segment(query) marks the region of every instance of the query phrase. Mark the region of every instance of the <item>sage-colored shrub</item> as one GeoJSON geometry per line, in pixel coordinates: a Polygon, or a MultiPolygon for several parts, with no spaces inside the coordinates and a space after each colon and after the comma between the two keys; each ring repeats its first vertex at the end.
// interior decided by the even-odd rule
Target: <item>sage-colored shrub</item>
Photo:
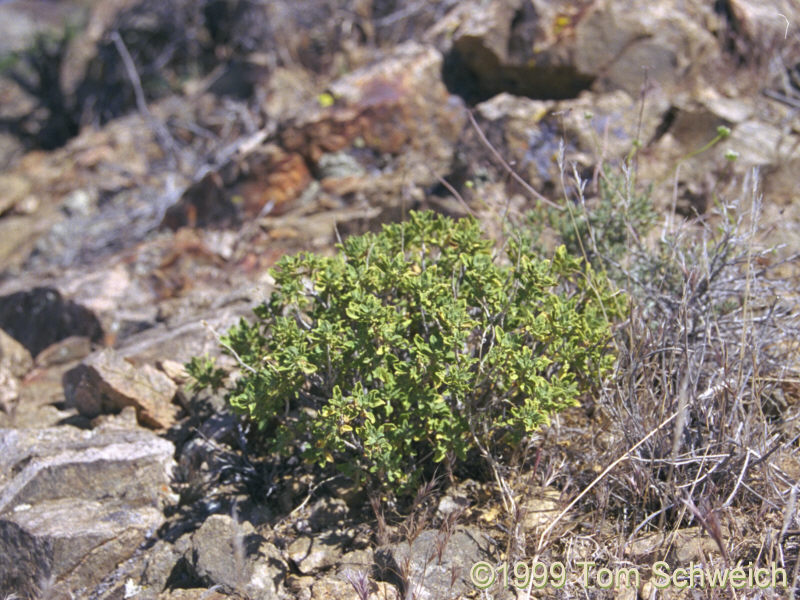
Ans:
{"type": "MultiPolygon", "coordinates": [[[[221,341],[242,365],[241,375],[226,396],[233,407],[250,415],[282,447],[303,443],[306,458],[322,466],[331,463],[353,477],[365,476],[401,494],[416,482],[414,474],[424,461],[463,460],[472,448],[496,449],[516,443],[548,421],[550,415],[577,402],[578,397],[603,379],[615,360],[609,349],[611,321],[623,311],[625,300],[612,292],[606,280],[561,247],[546,261],[512,240],[497,252],[473,219],[454,220],[432,213],[411,213],[407,222],[384,226],[380,233],[347,238],[333,257],[305,254],[284,257],[273,270],[276,288],[268,302],[255,309],[255,322],[240,321],[221,341]]],[[[188,367],[199,384],[220,383],[224,374],[210,362],[196,359],[188,367]]]]}

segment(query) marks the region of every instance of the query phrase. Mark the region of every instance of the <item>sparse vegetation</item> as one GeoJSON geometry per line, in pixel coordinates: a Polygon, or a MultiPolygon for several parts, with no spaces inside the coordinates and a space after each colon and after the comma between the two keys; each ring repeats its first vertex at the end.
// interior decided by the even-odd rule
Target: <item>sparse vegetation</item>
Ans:
{"type": "MultiPolygon", "coordinates": [[[[793,507],[791,478],[775,459],[797,453],[799,412],[796,400],[800,315],[794,256],[764,242],[757,172],[740,198],[716,202],[711,214],[688,221],[660,220],[652,202],[653,187],[639,184],[631,155],[621,167],[603,166],[594,199],[577,175],[568,209],[507,216],[505,240],[482,240],[476,222],[413,213],[408,223],[386,226],[381,234],[349,238],[333,258],[306,255],[284,258],[275,271],[277,292],[257,312],[259,323],[242,323],[221,340],[243,372],[228,396],[234,406],[253,416],[274,440],[304,443],[305,457],[321,466],[332,464],[353,477],[368,471],[373,481],[385,481],[383,491],[408,493],[436,462],[453,465],[476,450],[488,460],[506,510],[507,558],[552,555],[576,571],[575,560],[594,560],[599,565],[617,566],[643,536],[660,535],[651,553],[636,557],[645,570],[653,557],[674,559],[672,544],[687,526],[714,540],[721,560],[774,561],[791,570],[793,507]],[[576,503],[533,537],[522,528],[524,496],[533,486],[570,488],[576,503]],[[535,430],[590,389],[591,420],[579,427],[604,429],[587,444],[575,428],[535,430]],[[597,523],[612,523],[617,537],[598,543],[595,552],[561,544],[560,530],[574,526],[578,513],[597,523]],[[763,536],[730,538],[754,503],[760,503],[774,534],[768,554],[759,558],[763,536]],[[552,262],[540,259],[548,250],[542,239],[554,240],[558,249],[552,262]],[[612,332],[610,319],[623,319],[614,331],[613,350],[605,353],[612,332]],[[565,316],[543,328],[543,314],[565,316]]],[[[408,513],[390,524],[382,501],[372,495],[379,540],[414,539],[425,523],[432,525],[428,504],[412,501],[408,513]]],[[[199,360],[189,367],[199,384],[222,385],[226,374],[210,362],[199,360]]]]}
{"type": "MultiPolygon", "coordinates": [[[[256,309],[257,323],[242,322],[222,339],[225,348],[239,360],[243,373],[227,396],[234,407],[249,414],[283,449],[302,441],[305,458],[322,466],[331,463],[347,474],[360,479],[365,474],[388,490],[408,491],[428,465],[445,462],[450,465],[476,450],[491,460],[548,421],[550,415],[572,404],[611,369],[615,357],[608,350],[611,320],[624,310],[624,299],[609,288],[607,281],[561,247],[547,261],[512,240],[503,255],[492,254],[492,242],[482,237],[476,220],[455,221],[429,213],[411,213],[409,222],[385,226],[381,233],[352,237],[342,243],[336,256],[329,258],[308,254],[283,258],[274,271],[276,289],[269,302],[256,309]]],[[[187,366],[200,383],[219,384],[219,371],[211,364],[196,360],[187,366]]]]}
{"type": "MultiPolygon", "coordinates": [[[[740,198],[717,202],[709,215],[658,227],[648,191],[637,186],[635,169],[627,162],[616,175],[608,167],[603,171],[596,199],[585,198],[586,183],[577,179],[573,188],[579,191],[567,214],[551,220],[556,238],[587,257],[598,270],[607,272],[630,297],[630,313],[614,339],[619,358],[609,384],[595,397],[591,427],[603,426],[603,438],[587,444],[558,433],[546,447],[554,454],[535,477],[545,486],[576,482],[581,501],[564,524],[551,523],[532,543],[519,534],[509,545],[528,554],[551,553],[560,559],[591,560],[610,567],[630,563],[634,541],[656,534],[651,551],[638,556],[643,574],[654,556],[674,561],[679,531],[697,526],[691,537],[707,536],[715,542],[719,558],[727,563],[775,561],[789,572],[796,563],[783,557],[796,554],[796,543],[785,535],[794,511],[792,478],[780,464],[797,453],[798,427],[797,382],[800,311],[796,269],[797,256],[765,243],[768,233],[762,224],[758,177],[755,171],[740,198]],[[595,523],[612,523],[618,541],[602,538],[590,555],[559,542],[559,529],[574,524],[577,514],[591,515],[595,523]],[[765,517],[756,529],[745,515],[758,505],[765,517]],[[597,477],[593,465],[615,465],[597,477]],[[770,549],[764,549],[764,526],[769,531],[770,549]]],[[[518,465],[516,479],[528,478],[527,466],[518,465]]]]}

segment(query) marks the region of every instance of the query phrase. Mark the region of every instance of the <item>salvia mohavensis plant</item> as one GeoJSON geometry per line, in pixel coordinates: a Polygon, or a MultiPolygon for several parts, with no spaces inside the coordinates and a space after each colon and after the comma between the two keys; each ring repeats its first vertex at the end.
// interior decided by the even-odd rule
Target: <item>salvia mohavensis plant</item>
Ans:
{"type": "MultiPolygon", "coordinates": [[[[612,322],[625,311],[625,300],[591,266],[559,247],[548,260],[511,238],[500,251],[483,236],[475,219],[454,220],[428,212],[411,212],[408,221],[384,226],[381,232],[347,238],[331,258],[308,253],[284,257],[273,270],[275,289],[268,302],[255,309],[256,321],[242,321],[221,338],[223,348],[238,361],[241,374],[226,394],[231,406],[251,416],[279,449],[301,444],[306,459],[321,466],[332,465],[349,476],[366,479],[388,491],[404,493],[413,490],[424,467],[443,462],[449,467],[476,451],[487,458],[499,456],[498,448],[512,447],[549,420],[550,415],[576,403],[579,396],[601,381],[615,363],[610,347],[612,322]]],[[[226,374],[207,359],[194,359],[188,368],[199,385],[221,384],[226,374]]]]}

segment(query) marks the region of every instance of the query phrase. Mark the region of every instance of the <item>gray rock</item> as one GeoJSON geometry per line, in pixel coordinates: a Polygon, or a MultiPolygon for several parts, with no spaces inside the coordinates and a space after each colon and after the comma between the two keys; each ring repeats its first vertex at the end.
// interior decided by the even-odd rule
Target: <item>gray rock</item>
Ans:
{"type": "Polygon", "coordinates": [[[55,365],[48,367],[36,367],[23,379],[18,381],[19,399],[12,407],[11,414],[0,414],[0,428],[34,428],[39,429],[57,426],[66,422],[76,424],[77,411],[65,408],[62,379],[65,372],[77,364],[73,362],[55,365]]]}
{"type": "Polygon", "coordinates": [[[81,360],[91,353],[91,339],[81,336],[70,336],[51,345],[40,352],[36,357],[36,367],[46,367],[81,360]]]}
{"type": "Polygon", "coordinates": [[[445,517],[449,515],[460,511],[464,511],[471,503],[468,497],[456,494],[449,494],[442,497],[437,508],[437,512],[440,516],[445,517]]]}
{"type": "Polygon", "coordinates": [[[475,589],[470,580],[470,570],[473,564],[488,558],[488,545],[480,531],[474,528],[458,527],[449,537],[441,531],[425,530],[410,544],[406,542],[380,547],[375,554],[375,561],[383,580],[396,585],[403,590],[403,597],[412,597],[422,600],[447,600],[459,597],[475,589]]]}
{"type": "Polygon", "coordinates": [[[314,536],[302,535],[289,545],[288,552],[289,557],[303,574],[311,574],[338,564],[342,558],[342,553],[339,541],[330,535],[324,536],[314,536]]]}
{"type": "Polygon", "coordinates": [[[163,523],[164,517],[157,508],[150,506],[132,507],[117,503],[68,498],[41,502],[33,506],[21,504],[15,510],[0,517],[0,573],[14,573],[9,577],[0,575],[0,593],[11,593],[20,589],[31,590],[41,586],[40,581],[54,579],[72,591],[94,585],[120,562],[125,559],[163,523]]]}
{"type": "Polygon", "coordinates": [[[342,521],[348,512],[348,507],[345,501],[340,498],[323,497],[313,503],[310,509],[308,519],[307,519],[312,531],[326,531],[335,529],[342,521]]]}
{"type": "Polygon", "coordinates": [[[191,537],[192,546],[191,553],[195,575],[204,583],[210,586],[220,585],[229,590],[243,592],[255,600],[270,600],[280,597],[280,586],[275,582],[283,579],[286,568],[276,547],[259,535],[249,522],[239,523],[229,516],[217,514],[209,517],[191,537]]]}
{"type": "Polygon", "coordinates": [[[552,22],[555,2],[508,0],[496,0],[492,2],[471,2],[463,15],[452,41],[451,59],[456,69],[466,69],[475,79],[474,99],[484,100],[504,91],[515,95],[543,99],[571,98],[590,86],[594,76],[576,69],[569,52],[565,52],[563,43],[548,31],[548,25],[552,22]]]}
{"type": "Polygon", "coordinates": [[[118,349],[120,354],[136,363],[155,363],[167,357],[180,363],[188,362],[192,357],[207,354],[214,356],[220,356],[219,345],[211,329],[223,334],[243,317],[252,318],[252,310],[257,301],[243,300],[233,301],[227,306],[214,306],[212,313],[189,308],[165,325],[161,324],[131,336],[125,340],[125,344],[118,349]]]}
{"type": "Polygon", "coordinates": [[[594,4],[586,16],[576,25],[575,64],[583,72],[599,75],[610,89],[622,88],[635,96],[644,81],[643,67],[647,67],[649,81],[657,81],[660,86],[672,90],[678,82],[684,84],[701,76],[702,70],[696,67],[702,64],[707,66],[720,58],[719,46],[712,33],[703,26],[707,16],[701,8],[689,7],[677,8],[674,1],[654,4],[643,0],[630,0],[623,2],[605,0],[594,4]]]}
{"type": "Polygon", "coordinates": [[[349,574],[360,572],[367,573],[371,573],[374,560],[374,551],[370,548],[364,548],[366,549],[354,550],[342,555],[337,563],[337,573],[340,578],[346,579],[349,574]]]}
{"type": "Polygon", "coordinates": [[[399,600],[401,597],[393,586],[384,582],[373,583],[362,573],[348,573],[344,576],[330,576],[319,578],[311,578],[311,586],[296,597],[311,600],[338,600],[344,598],[360,598],[360,591],[356,593],[356,589],[367,591],[367,600],[399,600]]]}
{"type": "Polygon", "coordinates": [[[117,414],[101,415],[91,421],[92,428],[97,431],[118,429],[129,430],[133,430],[138,429],[138,425],[137,414],[135,408],[131,406],[126,406],[122,411],[117,414]]]}
{"type": "Polygon", "coordinates": [[[178,561],[184,557],[189,542],[189,538],[180,538],[179,543],[171,544],[161,539],[148,551],[140,581],[141,586],[157,593],[164,589],[170,576],[178,561]]]}
{"type": "Polygon", "coordinates": [[[172,443],[144,430],[105,430],[97,432],[83,431],[69,427],[16,430],[0,429],[0,516],[12,511],[20,505],[67,498],[75,498],[93,501],[122,501],[131,506],[152,505],[159,506],[164,502],[173,466],[174,447],[172,443]]]}
{"type": "Polygon", "coordinates": [[[75,407],[84,416],[92,418],[107,412],[118,412],[127,406],[135,406],[140,424],[158,428],[166,428],[173,424],[180,410],[172,401],[177,390],[175,383],[160,371],[149,365],[145,365],[138,369],[111,349],[106,349],[92,355],[84,363],[64,374],[64,388],[67,405],[75,407]]]}
{"type": "Polygon", "coordinates": [[[144,430],[109,429],[94,431],[83,431],[70,427],[44,429],[0,430],[0,596],[13,593],[36,596],[56,588],[71,593],[93,587],[106,575],[131,556],[165,520],[160,507],[167,500],[174,449],[170,442],[144,430]]]}
{"type": "Polygon", "coordinates": [[[48,557],[52,555],[52,547],[46,541],[37,538],[15,523],[0,519],[0,537],[4,550],[0,555],[0,594],[19,594],[25,596],[36,594],[51,580],[51,566],[48,557]]]}

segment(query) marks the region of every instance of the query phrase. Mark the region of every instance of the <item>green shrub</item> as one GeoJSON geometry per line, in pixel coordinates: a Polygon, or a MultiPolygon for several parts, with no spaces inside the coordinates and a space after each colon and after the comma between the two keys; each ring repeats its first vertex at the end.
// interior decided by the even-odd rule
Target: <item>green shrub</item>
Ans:
{"type": "MultiPolygon", "coordinates": [[[[322,466],[330,463],[351,476],[364,476],[402,493],[415,483],[415,471],[427,461],[463,460],[471,449],[498,449],[513,444],[548,421],[549,415],[577,402],[579,395],[600,382],[615,360],[608,348],[611,321],[625,308],[623,299],[611,291],[607,281],[561,247],[546,261],[512,240],[498,257],[474,219],[453,220],[430,213],[411,213],[409,222],[384,226],[381,233],[348,238],[333,258],[309,254],[284,257],[272,272],[277,286],[269,301],[256,309],[257,322],[242,321],[222,339],[223,346],[241,362],[243,372],[227,395],[231,406],[250,415],[283,449],[304,442],[306,458],[322,466]]],[[[214,364],[199,360],[188,366],[200,384],[221,381],[214,364]]]]}
{"type": "Polygon", "coordinates": [[[556,240],[566,246],[568,253],[584,257],[598,270],[603,270],[616,284],[627,284],[631,274],[630,265],[631,254],[642,247],[642,241],[659,219],[651,198],[652,185],[643,188],[637,182],[632,167],[627,166],[617,169],[605,165],[598,181],[597,197],[587,202],[583,196],[583,189],[579,190],[578,201],[571,203],[567,201],[564,205],[567,210],[557,210],[547,207],[540,207],[528,212],[526,221],[520,229],[519,234],[542,238],[546,228],[554,234],[556,240]]]}

